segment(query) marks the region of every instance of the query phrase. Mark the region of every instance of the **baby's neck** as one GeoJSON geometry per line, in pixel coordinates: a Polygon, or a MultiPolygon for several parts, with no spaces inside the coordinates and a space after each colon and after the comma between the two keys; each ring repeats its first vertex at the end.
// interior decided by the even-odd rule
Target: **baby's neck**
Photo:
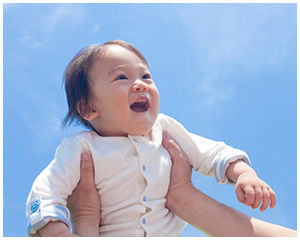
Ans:
{"type": "Polygon", "coordinates": [[[99,136],[104,137],[123,137],[128,138],[129,134],[130,136],[143,137],[148,137],[151,142],[152,137],[151,130],[147,133],[142,135],[135,135],[127,133],[128,134],[118,134],[120,135],[116,134],[115,135],[113,134],[106,134],[104,135],[98,132],[96,129],[92,128],[92,131],[96,132],[99,136]]]}

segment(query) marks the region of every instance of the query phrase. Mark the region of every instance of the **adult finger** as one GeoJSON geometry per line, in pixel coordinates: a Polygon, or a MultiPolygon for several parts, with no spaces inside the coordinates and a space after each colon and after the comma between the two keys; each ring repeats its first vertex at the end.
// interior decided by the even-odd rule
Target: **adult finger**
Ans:
{"type": "Polygon", "coordinates": [[[164,147],[166,148],[170,155],[173,162],[173,163],[178,162],[179,164],[180,160],[185,161],[183,162],[189,161],[187,156],[185,153],[177,143],[172,139],[168,133],[169,132],[164,132],[163,135],[163,142],[162,142],[164,147]]]}
{"type": "Polygon", "coordinates": [[[81,156],[80,173],[81,171],[80,182],[81,182],[83,186],[94,186],[94,168],[92,156],[90,152],[86,151],[85,151],[83,152],[82,152],[81,156]]]}

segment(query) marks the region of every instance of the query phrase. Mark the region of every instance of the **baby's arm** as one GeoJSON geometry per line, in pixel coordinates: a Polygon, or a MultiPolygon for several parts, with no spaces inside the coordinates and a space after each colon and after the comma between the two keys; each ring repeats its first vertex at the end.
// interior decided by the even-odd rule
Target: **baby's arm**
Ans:
{"type": "Polygon", "coordinates": [[[44,227],[37,231],[41,237],[80,237],[76,235],[71,233],[70,232],[68,228],[63,222],[59,221],[50,221],[44,227]]]}
{"type": "MultiPolygon", "coordinates": [[[[57,234],[67,233],[60,230],[71,227],[69,211],[66,206],[67,202],[66,200],[76,186],[80,179],[80,153],[82,152],[77,153],[78,151],[82,151],[83,147],[80,141],[75,139],[72,140],[64,139],[61,145],[57,149],[54,160],[43,170],[35,180],[27,200],[26,209],[26,215],[28,219],[27,231],[29,236],[44,235],[51,234],[51,237],[57,234]],[[54,229],[48,227],[54,225],[58,225],[57,231],[55,227],[54,229]],[[54,221],[49,226],[45,227],[50,221],[54,221]],[[39,231],[44,227],[43,231],[39,231]]],[[[68,230],[67,235],[71,232],[68,230]]]]}
{"type": "Polygon", "coordinates": [[[242,203],[255,209],[261,205],[260,211],[265,211],[268,206],[271,200],[270,207],[273,209],[276,203],[276,196],[273,190],[263,181],[259,178],[254,170],[247,164],[241,160],[237,160],[229,165],[226,171],[226,175],[231,181],[236,182],[236,193],[238,200],[242,203]]]}

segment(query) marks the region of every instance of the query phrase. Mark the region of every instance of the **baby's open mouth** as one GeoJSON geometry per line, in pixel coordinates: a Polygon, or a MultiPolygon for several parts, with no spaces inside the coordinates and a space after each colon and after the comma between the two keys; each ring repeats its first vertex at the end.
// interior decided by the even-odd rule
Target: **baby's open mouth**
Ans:
{"type": "Polygon", "coordinates": [[[135,112],[144,112],[148,110],[150,105],[149,104],[146,100],[139,100],[135,102],[129,107],[135,112]]]}

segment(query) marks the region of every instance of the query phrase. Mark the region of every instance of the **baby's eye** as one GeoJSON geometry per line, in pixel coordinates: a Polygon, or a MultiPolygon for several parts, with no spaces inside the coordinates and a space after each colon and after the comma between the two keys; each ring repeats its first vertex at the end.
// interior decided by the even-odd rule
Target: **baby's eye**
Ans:
{"type": "Polygon", "coordinates": [[[128,78],[124,75],[121,75],[117,77],[116,80],[126,80],[128,78]]]}
{"type": "Polygon", "coordinates": [[[151,75],[149,74],[145,74],[144,76],[143,74],[143,79],[150,79],[151,77],[151,75]]]}

